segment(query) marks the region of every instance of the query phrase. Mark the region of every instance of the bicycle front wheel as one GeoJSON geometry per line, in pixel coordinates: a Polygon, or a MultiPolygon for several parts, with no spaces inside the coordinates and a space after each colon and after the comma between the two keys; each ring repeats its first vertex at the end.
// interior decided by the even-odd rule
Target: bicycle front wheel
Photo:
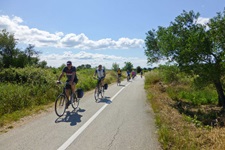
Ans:
{"type": "Polygon", "coordinates": [[[63,116],[64,112],[65,112],[66,102],[66,96],[64,94],[60,94],[57,98],[55,102],[55,111],[56,115],[60,117],[63,116]]]}
{"type": "Polygon", "coordinates": [[[121,85],[120,84],[120,80],[118,78],[117,82],[117,86],[121,85]]]}
{"type": "Polygon", "coordinates": [[[78,99],[76,95],[75,94],[73,101],[72,99],[71,104],[74,110],[78,108],[79,104],[79,97],[78,99]]]}

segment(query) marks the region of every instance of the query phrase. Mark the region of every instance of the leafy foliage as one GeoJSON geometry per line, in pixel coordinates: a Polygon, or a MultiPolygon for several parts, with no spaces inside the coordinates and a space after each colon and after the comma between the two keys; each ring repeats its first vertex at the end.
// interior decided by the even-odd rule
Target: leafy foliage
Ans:
{"type": "Polygon", "coordinates": [[[119,64],[115,63],[113,63],[112,66],[112,70],[117,71],[119,67],[119,64]]]}
{"type": "Polygon", "coordinates": [[[145,53],[148,58],[148,61],[150,64],[158,61],[163,59],[173,63],[177,65],[181,71],[188,73],[190,75],[195,76],[196,83],[205,83],[201,86],[206,86],[214,83],[219,99],[219,104],[225,108],[225,98],[221,81],[222,76],[225,72],[225,54],[224,37],[225,10],[223,13],[219,13],[208,23],[209,29],[204,25],[198,24],[197,21],[200,15],[199,13],[195,13],[192,11],[189,12],[183,11],[183,13],[175,18],[175,21],[170,23],[172,24],[168,27],[158,27],[158,30],[150,30],[147,34],[145,42],[146,48],[145,53]]]}
{"type": "Polygon", "coordinates": [[[127,71],[127,70],[131,71],[133,68],[133,64],[130,62],[123,62],[125,63],[125,67],[124,65],[123,70],[127,71]]]}
{"type": "Polygon", "coordinates": [[[23,68],[28,65],[32,66],[41,67],[43,68],[47,66],[47,62],[45,61],[39,62],[38,54],[40,54],[40,52],[39,52],[34,49],[34,45],[28,45],[28,47],[23,51],[15,47],[17,43],[15,37],[14,39],[14,34],[12,34],[6,31],[7,30],[2,30],[0,33],[0,66],[2,66],[5,68],[14,67],[19,68],[17,67],[23,68]]]}
{"type": "Polygon", "coordinates": [[[138,74],[139,73],[143,70],[142,69],[139,65],[136,69],[138,74]]]}

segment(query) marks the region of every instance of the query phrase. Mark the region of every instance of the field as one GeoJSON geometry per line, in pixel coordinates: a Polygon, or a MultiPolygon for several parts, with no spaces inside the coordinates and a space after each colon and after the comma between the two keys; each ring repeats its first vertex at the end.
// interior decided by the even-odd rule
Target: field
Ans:
{"type": "Polygon", "coordinates": [[[158,129],[159,140],[162,145],[162,149],[175,150],[181,149],[184,150],[196,150],[200,149],[217,150],[225,149],[225,130],[224,126],[225,118],[225,113],[221,111],[221,107],[217,107],[217,97],[215,89],[211,86],[201,89],[195,89],[192,85],[192,78],[186,78],[180,74],[174,75],[170,74],[170,78],[168,78],[165,76],[169,75],[164,72],[157,70],[155,70],[150,72],[145,75],[145,88],[148,94],[148,98],[155,113],[155,118],[158,129]],[[176,80],[172,80],[173,77],[176,80]],[[169,81],[166,79],[171,79],[169,81]]]}

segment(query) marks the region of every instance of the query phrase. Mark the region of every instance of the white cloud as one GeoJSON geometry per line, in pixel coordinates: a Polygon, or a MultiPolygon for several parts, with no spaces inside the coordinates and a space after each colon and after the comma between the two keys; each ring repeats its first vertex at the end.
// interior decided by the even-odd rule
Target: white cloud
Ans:
{"type": "Polygon", "coordinates": [[[197,21],[196,19],[196,23],[199,24],[206,26],[206,30],[209,30],[209,28],[208,24],[210,20],[210,18],[207,18],[199,17],[197,21]]]}
{"type": "Polygon", "coordinates": [[[64,35],[64,33],[62,32],[50,33],[46,31],[40,30],[36,28],[29,28],[28,26],[22,25],[23,21],[22,18],[15,16],[11,18],[8,16],[2,16],[4,15],[0,16],[0,30],[5,29],[9,32],[11,32],[15,34],[15,38],[20,40],[17,41],[24,44],[33,44],[37,47],[49,47],[79,49],[83,50],[94,49],[96,50],[101,49],[125,49],[138,48],[142,48],[144,43],[144,40],[140,39],[136,39],[122,38],[118,39],[117,41],[110,38],[101,39],[96,41],[92,40],[89,39],[84,33],[78,34],[71,33],[64,35]]]}
{"type": "Polygon", "coordinates": [[[100,63],[108,69],[111,69],[112,65],[112,64],[116,62],[121,67],[125,66],[124,65],[124,62],[131,62],[134,66],[135,67],[139,66],[143,67],[147,67],[146,66],[147,59],[142,59],[135,57],[123,57],[112,55],[107,55],[96,53],[88,53],[84,51],[82,51],[78,53],[74,53],[70,51],[68,51],[61,54],[55,54],[43,55],[43,53],[40,57],[41,61],[45,60],[48,64],[48,66],[57,67],[61,66],[61,65],[66,63],[66,61],[71,60],[73,64],[73,65],[78,66],[84,64],[89,64],[93,67],[98,66],[100,63]]]}
{"type": "Polygon", "coordinates": [[[199,24],[207,26],[207,23],[209,23],[210,18],[207,18],[199,17],[196,23],[199,24]]]}

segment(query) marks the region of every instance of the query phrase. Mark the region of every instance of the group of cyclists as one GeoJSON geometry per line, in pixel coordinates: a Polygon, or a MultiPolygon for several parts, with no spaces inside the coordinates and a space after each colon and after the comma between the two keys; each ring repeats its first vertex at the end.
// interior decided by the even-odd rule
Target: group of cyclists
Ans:
{"type": "MultiPolygon", "coordinates": [[[[134,79],[136,75],[136,73],[133,69],[131,73],[128,69],[126,72],[127,77],[127,81],[129,81],[131,78],[131,76],[133,80],[134,79]]],[[[118,68],[117,73],[118,80],[121,80],[119,79],[122,75],[122,72],[120,68],[118,68]]],[[[142,78],[143,72],[141,71],[140,73],[142,78]]]]}
{"type": "MultiPolygon", "coordinates": [[[[60,75],[57,82],[60,82],[61,78],[66,74],[67,78],[67,80],[66,82],[71,86],[71,90],[75,95],[76,87],[77,82],[78,84],[78,79],[76,73],[76,67],[72,65],[72,63],[71,61],[67,61],[67,66],[64,67],[61,74],[60,75]]],[[[100,64],[96,70],[93,76],[98,79],[98,84],[100,83],[101,86],[104,86],[104,79],[106,75],[105,71],[101,64],[100,64]]],[[[133,79],[136,75],[136,73],[133,69],[131,73],[129,70],[126,71],[127,75],[127,80],[128,82],[131,78],[131,74],[133,79]]],[[[121,79],[122,73],[122,72],[120,68],[119,67],[117,71],[117,75],[118,81],[120,77],[121,79]]],[[[69,91],[70,90],[66,89],[66,94],[68,98],[69,96],[69,91]]],[[[69,104],[69,102],[66,103],[66,108],[68,108],[69,104]]],[[[143,74],[141,70],[141,78],[143,74]]],[[[70,88],[69,86],[68,88],[70,88]]]]}
{"type": "MultiPolygon", "coordinates": [[[[62,72],[59,77],[57,82],[60,82],[61,78],[66,74],[67,78],[66,82],[69,83],[70,87],[69,87],[67,87],[66,92],[67,97],[69,97],[70,88],[74,95],[75,94],[76,88],[76,84],[78,83],[78,79],[76,73],[76,67],[72,65],[72,62],[71,61],[67,61],[67,65],[63,68],[62,72]]],[[[99,65],[98,67],[99,68],[95,70],[94,77],[97,77],[98,81],[98,85],[100,83],[101,86],[105,85],[104,84],[104,79],[106,75],[105,71],[102,66],[103,65],[99,65]]],[[[67,109],[69,105],[70,105],[68,100],[68,102],[66,102],[66,107],[67,109]]]]}

